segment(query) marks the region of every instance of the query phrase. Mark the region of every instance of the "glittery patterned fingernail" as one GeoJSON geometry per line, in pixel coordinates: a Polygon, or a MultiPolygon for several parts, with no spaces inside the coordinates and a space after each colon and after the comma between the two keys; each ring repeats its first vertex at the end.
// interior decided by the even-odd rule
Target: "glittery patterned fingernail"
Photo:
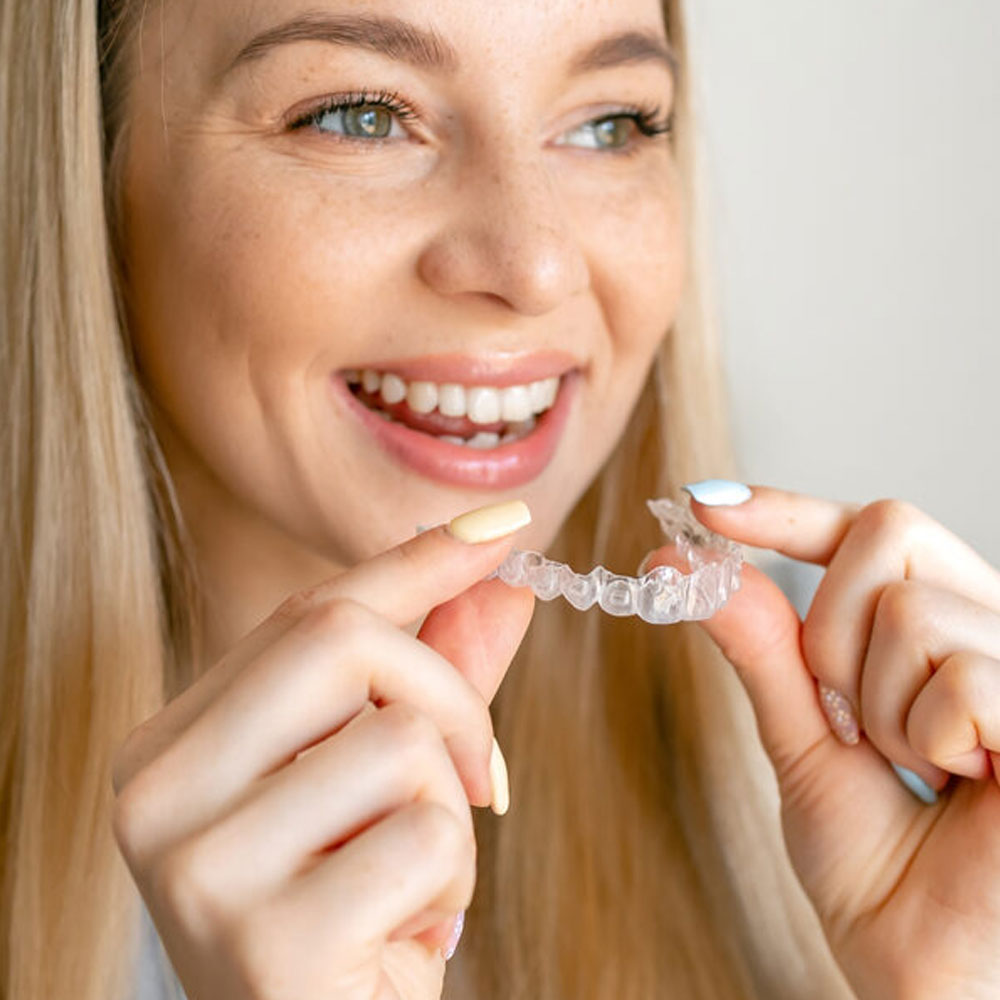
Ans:
{"type": "Polygon", "coordinates": [[[457,949],[458,944],[464,927],[465,911],[462,911],[457,915],[453,929],[449,938],[442,950],[443,956],[446,962],[451,959],[457,949]]]}
{"type": "Polygon", "coordinates": [[[856,745],[859,741],[859,726],[849,702],[841,693],[821,683],[819,687],[821,705],[833,732],[841,742],[847,745],[856,745]]]}

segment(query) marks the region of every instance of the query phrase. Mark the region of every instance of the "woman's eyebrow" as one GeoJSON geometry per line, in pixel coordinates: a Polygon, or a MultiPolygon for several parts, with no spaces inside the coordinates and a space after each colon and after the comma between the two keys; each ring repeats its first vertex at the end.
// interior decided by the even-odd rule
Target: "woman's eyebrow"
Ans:
{"type": "Polygon", "coordinates": [[[657,62],[667,67],[676,81],[678,73],[678,61],[676,55],[666,39],[654,32],[645,30],[628,30],[602,39],[577,54],[570,62],[570,73],[581,73],[628,64],[648,62],[657,62]]]}
{"type": "MultiPolygon", "coordinates": [[[[369,14],[337,14],[326,12],[305,12],[259,33],[243,46],[221,75],[225,76],[238,66],[257,59],[279,46],[300,41],[320,41],[338,45],[362,48],[413,64],[419,68],[445,73],[453,73],[459,67],[459,58],[455,49],[433,29],[418,26],[397,17],[369,14]]],[[[656,61],[667,67],[676,79],[677,59],[666,40],[653,31],[633,29],[614,34],[589,45],[569,59],[569,72],[574,75],[622,65],[656,61]]]]}
{"type": "Polygon", "coordinates": [[[299,41],[320,41],[345,46],[364,48],[411,63],[419,67],[444,72],[452,72],[458,67],[458,57],[454,49],[433,30],[419,27],[396,17],[367,14],[340,15],[322,12],[306,12],[261,32],[244,45],[223,73],[227,74],[238,65],[258,58],[278,46],[299,41]]]}

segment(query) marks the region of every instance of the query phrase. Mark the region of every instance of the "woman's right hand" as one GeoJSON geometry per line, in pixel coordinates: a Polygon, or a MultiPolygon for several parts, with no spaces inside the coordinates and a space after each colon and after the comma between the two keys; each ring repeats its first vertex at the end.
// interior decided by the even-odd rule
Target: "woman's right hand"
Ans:
{"type": "Polygon", "coordinates": [[[530,621],[533,596],[497,581],[480,582],[510,550],[509,537],[468,545],[441,528],[432,529],[287,602],[174,701],[129,734],[115,760],[115,835],[189,1000],[428,1000],[440,997],[445,964],[439,949],[472,895],[475,878],[475,846],[470,806],[491,803],[492,726],[488,706],[530,621]],[[402,628],[428,614],[416,639],[402,628]]]}

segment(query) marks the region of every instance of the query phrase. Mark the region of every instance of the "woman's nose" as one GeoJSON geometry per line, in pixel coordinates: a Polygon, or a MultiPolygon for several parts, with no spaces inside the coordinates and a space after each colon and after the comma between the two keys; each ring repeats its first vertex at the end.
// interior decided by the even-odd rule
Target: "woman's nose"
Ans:
{"type": "Polygon", "coordinates": [[[542,157],[536,161],[498,164],[487,169],[471,169],[451,199],[444,221],[420,254],[419,269],[423,281],[439,293],[451,297],[466,295],[496,298],[518,313],[541,316],[590,286],[588,264],[542,157]]]}

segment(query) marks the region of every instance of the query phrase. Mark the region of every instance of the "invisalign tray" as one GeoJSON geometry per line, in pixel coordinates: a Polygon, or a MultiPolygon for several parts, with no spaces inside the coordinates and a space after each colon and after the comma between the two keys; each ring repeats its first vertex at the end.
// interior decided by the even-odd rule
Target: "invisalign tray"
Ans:
{"type": "Polygon", "coordinates": [[[616,575],[599,565],[586,574],[578,574],[566,564],[547,559],[539,552],[514,549],[487,579],[497,577],[513,587],[528,586],[541,600],[550,600],[561,595],[578,610],[585,610],[596,603],[606,612],[615,616],[637,615],[645,621],[655,624],[668,624],[709,618],[719,610],[739,587],[743,552],[739,545],[709,530],[696,520],[687,507],[666,499],[646,500],[648,509],[656,517],[665,536],[674,543],[692,570],[686,574],[673,567],[659,566],[638,578],[616,575]]]}

